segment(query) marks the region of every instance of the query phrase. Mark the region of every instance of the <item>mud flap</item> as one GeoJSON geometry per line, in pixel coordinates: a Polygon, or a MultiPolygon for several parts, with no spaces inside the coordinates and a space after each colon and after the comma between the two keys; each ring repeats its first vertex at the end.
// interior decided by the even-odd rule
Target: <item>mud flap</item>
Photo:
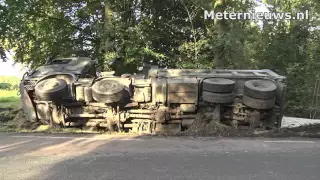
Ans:
{"type": "Polygon", "coordinates": [[[261,122],[260,119],[260,112],[256,111],[254,111],[249,117],[250,129],[253,130],[254,130],[259,127],[261,122]]]}
{"type": "Polygon", "coordinates": [[[219,104],[215,104],[214,108],[213,113],[212,121],[215,122],[220,122],[221,120],[221,105],[219,104]]]}
{"type": "Polygon", "coordinates": [[[279,84],[278,82],[280,88],[278,88],[276,95],[277,101],[281,102],[280,103],[280,112],[277,116],[276,124],[276,128],[279,128],[279,130],[282,126],[282,121],[284,114],[284,109],[285,99],[287,91],[287,85],[283,85],[285,84],[279,82],[279,84]]]}
{"type": "Polygon", "coordinates": [[[55,125],[59,125],[65,127],[66,125],[62,109],[57,109],[59,108],[55,105],[52,105],[52,121],[55,125]]]}
{"type": "Polygon", "coordinates": [[[277,125],[278,116],[276,111],[274,110],[268,114],[268,118],[267,118],[265,123],[264,124],[267,129],[271,129],[278,128],[277,125]]]}
{"type": "Polygon", "coordinates": [[[42,124],[47,125],[54,126],[54,124],[52,120],[52,111],[49,105],[50,104],[42,103],[41,104],[37,104],[37,108],[38,116],[42,123],[42,124]]]}
{"type": "Polygon", "coordinates": [[[38,120],[37,116],[36,111],[32,102],[29,96],[29,95],[26,90],[23,86],[24,85],[20,84],[20,92],[23,109],[26,120],[32,122],[36,122],[38,120]]]}

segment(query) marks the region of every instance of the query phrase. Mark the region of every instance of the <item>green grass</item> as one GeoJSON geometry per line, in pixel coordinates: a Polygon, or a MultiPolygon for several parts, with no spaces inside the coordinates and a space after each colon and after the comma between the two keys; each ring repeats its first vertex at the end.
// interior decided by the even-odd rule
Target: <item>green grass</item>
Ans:
{"type": "Polygon", "coordinates": [[[18,85],[20,82],[20,78],[12,76],[0,76],[0,82],[6,82],[11,84],[12,85],[18,85]]]}
{"type": "MultiPolygon", "coordinates": [[[[21,107],[21,103],[20,98],[18,94],[18,90],[6,90],[0,89],[0,107],[3,108],[8,108],[10,107],[14,109],[16,108],[20,108],[21,107]]],[[[12,76],[0,76],[0,83],[4,82],[12,84],[10,86],[19,85],[20,81],[20,78],[12,76]]]]}
{"type": "Polygon", "coordinates": [[[18,95],[16,90],[0,90],[0,107],[5,108],[9,107],[13,108],[17,108],[17,107],[21,106],[21,103],[19,95],[18,95]]]}

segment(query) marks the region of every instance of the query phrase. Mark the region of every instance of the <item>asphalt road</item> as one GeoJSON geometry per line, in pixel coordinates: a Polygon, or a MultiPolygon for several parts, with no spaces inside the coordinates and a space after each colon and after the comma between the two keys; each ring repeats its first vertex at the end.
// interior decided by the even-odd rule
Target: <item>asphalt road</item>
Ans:
{"type": "Polygon", "coordinates": [[[320,140],[312,139],[227,139],[205,138],[201,139],[185,138],[166,138],[122,136],[72,135],[13,134],[0,134],[0,180],[35,180],[40,179],[49,180],[84,180],[97,179],[106,180],[110,179],[121,180],[166,180],[170,179],[179,180],[206,180],[249,180],[253,179],[262,180],[266,179],[285,180],[320,180],[320,140]]]}

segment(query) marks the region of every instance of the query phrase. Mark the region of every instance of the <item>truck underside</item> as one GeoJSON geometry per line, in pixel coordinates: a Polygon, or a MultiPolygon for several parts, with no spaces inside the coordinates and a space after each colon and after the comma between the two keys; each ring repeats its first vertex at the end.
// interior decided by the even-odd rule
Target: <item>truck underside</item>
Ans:
{"type": "Polygon", "coordinates": [[[191,70],[171,69],[167,70],[151,69],[145,77],[124,74],[120,77],[109,75],[96,78],[85,78],[66,73],[51,74],[40,79],[24,79],[20,87],[25,113],[28,120],[35,121],[63,127],[81,127],[85,126],[101,128],[111,131],[128,131],[151,134],[169,132],[178,132],[188,129],[194,122],[200,118],[200,114],[206,114],[207,121],[214,120],[238,128],[239,126],[268,129],[281,127],[286,86],[284,82],[285,78],[269,70],[191,70]]]}

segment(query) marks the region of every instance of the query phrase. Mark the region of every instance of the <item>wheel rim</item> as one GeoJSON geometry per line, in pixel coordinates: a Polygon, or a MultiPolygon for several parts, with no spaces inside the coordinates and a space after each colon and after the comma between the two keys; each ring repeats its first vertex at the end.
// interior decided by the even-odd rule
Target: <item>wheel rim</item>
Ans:
{"type": "Polygon", "coordinates": [[[257,88],[262,89],[266,88],[266,86],[264,86],[264,85],[257,82],[255,82],[254,81],[253,86],[257,88]]]}
{"type": "Polygon", "coordinates": [[[42,89],[46,90],[50,90],[60,85],[59,84],[55,79],[52,79],[48,80],[46,83],[45,81],[44,88],[42,89]]]}
{"type": "Polygon", "coordinates": [[[105,84],[99,88],[104,91],[111,90],[115,89],[117,87],[116,84],[112,83],[107,83],[105,84]]]}

